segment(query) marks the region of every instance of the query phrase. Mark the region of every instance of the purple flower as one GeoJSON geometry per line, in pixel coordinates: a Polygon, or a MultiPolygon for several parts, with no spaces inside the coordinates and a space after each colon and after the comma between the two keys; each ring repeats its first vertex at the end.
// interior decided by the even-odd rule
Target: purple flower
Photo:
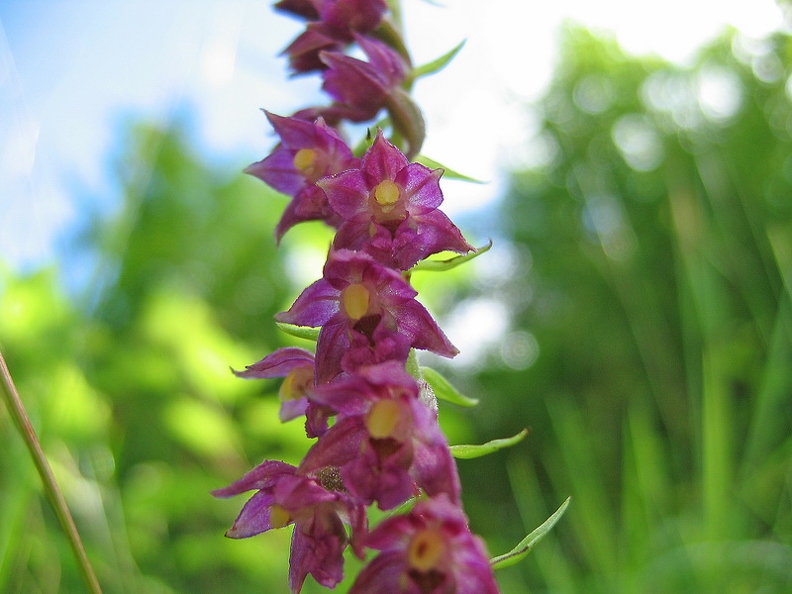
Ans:
{"type": "Polygon", "coordinates": [[[240,372],[234,371],[235,376],[246,379],[266,379],[280,377],[285,378],[279,391],[279,396],[282,403],[279,416],[281,421],[285,422],[304,414],[308,405],[307,394],[313,389],[314,379],[314,355],[306,350],[294,347],[286,347],[278,350],[253,365],[246,366],[245,370],[240,372]]]}
{"type": "Polygon", "coordinates": [[[293,117],[287,118],[264,112],[281,140],[270,155],[246,168],[245,172],[257,177],[275,189],[292,197],[276,229],[276,237],[279,241],[287,230],[301,221],[321,220],[336,228],[340,220],[329,208],[324,191],[315,185],[318,179],[358,165],[359,160],[353,156],[351,150],[337,132],[320,118],[313,122],[293,117]]]}
{"type": "Polygon", "coordinates": [[[328,418],[334,414],[332,410],[311,400],[314,389],[314,355],[306,350],[294,347],[287,347],[278,350],[240,372],[234,371],[237,377],[248,379],[266,379],[280,377],[285,377],[279,391],[281,406],[279,417],[282,423],[302,415],[306,416],[306,433],[308,437],[317,437],[325,432],[328,426],[328,418]]]}
{"type": "Polygon", "coordinates": [[[281,0],[275,3],[274,8],[308,20],[317,20],[320,18],[318,9],[315,0],[281,0]]]}
{"type": "Polygon", "coordinates": [[[367,504],[376,501],[381,509],[392,509],[418,493],[418,486],[431,495],[445,493],[454,501],[459,502],[460,490],[458,475],[444,436],[437,423],[437,413],[420,400],[418,383],[404,369],[400,362],[389,361],[378,365],[359,369],[357,374],[344,377],[318,388],[314,398],[339,412],[338,420],[317,442],[306,455],[299,468],[300,473],[311,473],[328,466],[340,468],[341,479],[349,492],[367,504]]]}
{"type": "Polygon", "coordinates": [[[304,32],[293,41],[283,52],[289,59],[291,67],[297,74],[327,68],[318,55],[323,50],[341,51],[347,45],[353,41],[355,33],[367,33],[377,28],[387,10],[387,2],[383,0],[286,0],[276,3],[276,8],[311,21],[304,32]]]}
{"type": "MultiPolygon", "coordinates": [[[[224,498],[252,490],[258,490],[245,505],[231,528],[225,535],[231,538],[247,538],[269,530],[295,524],[291,545],[289,582],[292,592],[299,592],[309,572],[322,586],[333,588],[343,578],[343,552],[349,541],[344,525],[345,521],[353,527],[353,540],[362,538],[365,527],[365,509],[344,493],[331,490],[322,483],[322,477],[314,478],[295,474],[295,467],[279,461],[266,461],[229,486],[212,492],[214,496],[224,498]]],[[[331,488],[337,485],[337,481],[327,480],[326,485],[331,488]]],[[[360,546],[355,546],[356,552],[361,552],[360,546]]]]}
{"type": "Polygon", "coordinates": [[[329,51],[342,52],[344,48],[349,42],[324,23],[320,22],[314,22],[307,25],[305,31],[296,38],[283,50],[282,55],[288,56],[290,69],[295,73],[306,73],[319,70],[325,70],[327,66],[320,56],[322,52],[329,51]]]}
{"type": "Polygon", "coordinates": [[[464,512],[444,496],[434,498],[418,502],[408,514],[387,519],[370,533],[366,541],[366,546],[382,551],[361,571],[348,594],[498,594],[498,589],[483,542],[469,531],[464,512]]]}
{"type": "Polygon", "coordinates": [[[406,338],[411,347],[430,350],[443,356],[454,357],[458,351],[450,342],[428,312],[414,297],[418,294],[403,278],[399,272],[382,265],[366,253],[331,249],[324,270],[323,278],[315,282],[303,291],[288,311],[277,314],[276,320],[294,325],[314,327],[322,326],[317,340],[316,361],[316,384],[328,382],[341,371],[341,360],[352,343],[356,333],[364,336],[374,346],[377,339],[388,332],[395,332],[406,338]]]}
{"type": "Polygon", "coordinates": [[[465,253],[473,249],[465,240],[457,227],[438,208],[444,199],[439,184],[442,169],[432,170],[418,163],[410,163],[401,151],[385,139],[379,130],[374,142],[363,158],[359,168],[353,168],[318,181],[317,185],[325,191],[331,209],[343,220],[334,242],[334,247],[366,251],[385,264],[405,271],[427,256],[445,250],[465,253]]]}
{"type": "Polygon", "coordinates": [[[369,335],[358,332],[350,332],[350,344],[347,350],[343,353],[340,364],[341,368],[344,372],[354,374],[360,367],[373,365],[387,361],[394,360],[402,363],[407,360],[412,343],[408,337],[388,328],[381,319],[380,322],[369,335]]]}
{"type": "Polygon", "coordinates": [[[352,40],[352,31],[363,33],[371,31],[377,28],[388,9],[386,0],[281,0],[275,4],[275,8],[310,21],[321,21],[340,34],[345,34],[348,41],[352,40]]]}
{"type": "Polygon", "coordinates": [[[340,118],[358,122],[368,121],[376,117],[377,113],[384,107],[388,99],[404,80],[407,66],[404,60],[397,52],[378,40],[362,36],[356,34],[355,38],[368,59],[367,63],[337,51],[321,51],[319,57],[328,67],[322,74],[324,81],[322,87],[336,102],[333,106],[325,110],[331,120],[340,118]]]}
{"type": "Polygon", "coordinates": [[[335,30],[342,31],[364,33],[370,32],[378,27],[388,9],[386,0],[326,0],[321,3],[320,14],[322,21],[335,30]]]}

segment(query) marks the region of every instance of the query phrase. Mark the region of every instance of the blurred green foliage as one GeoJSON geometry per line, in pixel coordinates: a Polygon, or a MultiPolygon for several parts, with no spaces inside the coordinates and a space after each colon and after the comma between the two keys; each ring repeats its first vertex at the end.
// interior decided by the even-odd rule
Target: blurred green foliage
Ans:
{"type": "Polygon", "coordinates": [[[514,174],[503,208],[503,226],[515,244],[514,275],[499,289],[511,305],[516,328],[539,350],[534,363],[515,371],[502,361],[477,375],[487,416],[476,419],[482,433],[506,435],[528,422],[534,429],[527,442],[504,457],[503,471],[480,464],[487,486],[480,490],[468,484],[466,492],[475,521],[490,540],[511,531],[512,540],[542,521],[568,494],[574,497],[569,511],[553,533],[514,574],[504,574],[505,591],[560,592],[792,592],[792,323],[790,297],[792,264],[792,38],[782,34],[758,42],[731,32],[703,51],[688,68],[626,55],[613,40],[571,27],[566,33],[562,59],[551,86],[539,105],[538,166],[514,174]]]}
{"type": "MultiPolygon", "coordinates": [[[[788,592],[792,590],[792,115],[792,40],[784,34],[759,42],[728,33],[685,69],[654,58],[629,57],[611,40],[570,27],[554,81],[538,108],[542,126],[534,149],[537,165],[515,174],[502,206],[502,235],[491,252],[449,273],[417,272],[412,279],[431,311],[453,313],[480,299],[501,300],[511,314],[508,330],[475,366],[442,367],[463,394],[481,399],[473,410],[441,404],[441,421],[452,443],[481,443],[532,428],[522,443],[487,457],[459,461],[467,513],[494,555],[509,550],[572,494],[572,506],[553,532],[522,563],[498,573],[504,593],[788,592]]],[[[309,445],[299,422],[279,424],[276,382],[244,382],[230,373],[286,344],[308,344],[278,332],[272,320],[320,270],[331,235],[318,224],[292,229],[278,251],[271,236],[286,200],[252,179],[211,168],[193,154],[181,126],[163,131],[142,125],[133,129],[115,166],[125,199],[118,215],[93,223],[85,245],[98,255],[93,281],[79,300],[65,298],[53,269],[22,276],[0,271],[0,344],[72,510],[104,589],[107,593],[285,592],[289,533],[285,529],[241,542],[222,538],[245,500],[215,501],[208,492],[235,479],[265,457],[297,462],[309,445]]],[[[0,410],[0,592],[27,593],[83,592],[76,569],[24,449],[4,410],[0,410]]],[[[309,580],[305,592],[320,592],[309,580]]]]}
{"type": "MultiPolygon", "coordinates": [[[[271,235],[285,201],[252,179],[213,172],[192,154],[180,128],[164,131],[138,126],[118,162],[117,173],[124,190],[124,208],[111,221],[97,221],[86,242],[100,254],[95,280],[82,303],[69,303],[62,295],[53,270],[18,279],[6,273],[0,298],[0,338],[10,366],[71,506],[106,592],[210,592],[283,590],[289,535],[283,532],[245,547],[222,537],[244,501],[215,501],[208,492],[239,477],[266,456],[297,462],[309,445],[299,424],[279,424],[276,383],[239,381],[228,367],[243,368],[284,343],[271,319],[295,294],[271,235]]],[[[19,441],[3,410],[3,447],[0,462],[3,466],[0,592],[79,592],[84,590],[19,441]]],[[[316,238],[313,244],[324,252],[327,244],[316,238]]]]}

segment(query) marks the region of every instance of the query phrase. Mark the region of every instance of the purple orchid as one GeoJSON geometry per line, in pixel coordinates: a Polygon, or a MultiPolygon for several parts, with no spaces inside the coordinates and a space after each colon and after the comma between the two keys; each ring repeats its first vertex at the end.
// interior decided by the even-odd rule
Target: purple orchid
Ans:
{"type": "Polygon", "coordinates": [[[352,36],[351,31],[363,33],[371,31],[377,28],[388,9],[386,0],[281,0],[275,3],[275,8],[310,21],[322,21],[335,30],[341,32],[345,32],[351,42],[352,36]]]}
{"type": "Polygon", "coordinates": [[[280,0],[273,5],[275,9],[292,14],[294,16],[300,17],[310,21],[313,20],[318,20],[320,17],[318,9],[315,0],[280,0]]]}
{"type": "Polygon", "coordinates": [[[314,376],[315,357],[311,352],[295,347],[286,347],[273,352],[257,363],[247,366],[243,372],[234,371],[236,376],[245,379],[264,379],[285,377],[279,391],[281,403],[279,418],[283,422],[305,415],[306,436],[313,438],[322,435],[328,429],[328,418],[336,412],[312,400],[315,385],[314,376]]]}
{"type": "Polygon", "coordinates": [[[304,32],[297,37],[283,50],[282,55],[288,56],[290,69],[296,74],[324,70],[328,67],[321,58],[321,53],[328,51],[342,52],[349,42],[326,24],[321,22],[312,22],[307,25],[304,32]]]}
{"type": "Polygon", "coordinates": [[[349,250],[331,250],[323,271],[323,277],[304,290],[288,311],[276,315],[277,321],[300,326],[321,327],[317,342],[316,359],[316,384],[326,383],[342,371],[341,360],[353,341],[355,333],[363,335],[374,345],[376,330],[381,337],[385,330],[400,334],[408,340],[411,347],[428,350],[451,358],[459,352],[450,342],[428,312],[414,297],[418,294],[403,278],[399,272],[382,265],[366,253],[349,250]]]}
{"type": "Polygon", "coordinates": [[[460,489],[458,475],[445,438],[437,423],[437,414],[420,399],[418,382],[404,370],[403,363],[389,361],[378,365],[359,369],[357,374],[344,377],[319,387],[315,396],[317,400],[338,411],[338,420],[318,441],[306,455],[299,468],[300,473],[311,473],[328,466],[339,467],[342,481],[349,492],[367,504],[376,501],[381,509],[392,509],[417,494],[419,486],[430,495],[444,494],[459,503],[460,489]]]}
{"type": "Polygon", "coordinates": [[[402,56],[385,44],[377,40],[359,35],[355,35],[355,39],[369,61],[360,60],[337,51],[321,51],[319,57],[328,68],[322,73],[324,81],[322,88],[336,101],[333,106],[325,110],[329,119],[340,118],[361,122],[373,119],[386,104],[389,98],[406,78],[407,65],[402,56]]]}
{"type": "MultiPolygon", "coordinates": [[[[247,538],[269,530],[295,524],[291,544],[289,584],[292,592],[299,592],[309,572],[323,586],[333,588],[343,577],[343,552],[349,542],[344,523],[351,524],[353,541],[362,539],[365,531],[365,509],[345,493],[331,490],[338,482],[331,480],[322,485],[321,477],[316,478],[295,474],[296,468],[280,461],[265,461],[228,487],[212,491],[214,496],[222,498],[230,497],[252,490],[258,490],[245,505],[226,536],[230,538],[247,538]]],[[[355,553],[361,554],[361,546],[354,546],[355,553]]]]}
{"type": "Polygon", "coordinates": [[[358,165],[358,160],[336,130],[330,127],[320,118],[312,122],[294,117],[283,117],[264,111],[267,117],[281,140],[270,155],[246,168],[245,172],[257,177],[275,189],[293,198],[276,227],[276,237],[279,241],[287,230],[299,222],[313,220],[321,220],[336,228],[340,221],[329,207],[324,191],[316,185],[316,181],[325,176],[334,174],[358,165]]]}
{"type": "Polygon", "coordinates": [[[289,57],[290,66],[296,74],[325,69],[326,65],[320,58],[319,53],[326,50],[341,51],[354,40],[356,33],[364,34],[374,30],[379,26],[388,8],[386,0],[285,0],[274,5],[279,9],[310,21],[306,28],[282,53],[289,57]]]}
{"type": "Polygon", "coordinates": [[[334,240],[334,247],[366,251],[385,264],[405,271],[428,255],[447,250],[465,254],[474,249],[463,237],[460,231],[438,208],[444,199],[438,182],[442,174],[442,169],[432,170],[419,163],[410,163],[404,154],[378,131],[374,142],[363,158],[359,168],[353,168],[318,181],[317,185],[325,191],[330,207],[343,221],[334,240]]]}
{"type": "Polygon", "coordinates": [[[369,335],[358,332],[350,332],[350,344],[347,350],[343,353],[340,363],[341,368],[345,373],[354,374],[359,368],[393,360],[403,362],[407,360],[412,343],[408,337],[388,328],[382,319],[369,335]]]}
{"type": "Polygon", "coordinates": [[[247,366],[244,371],[233,371],[236,376],[245,379],[267,379],[279,377],[285,378],[279,391],[279,396],[282,403],[279,416],[280,420],[284,422],[305,414],[308,404],[308,393],[313,390],[314,380],[314,355],[306,350],[294,347],[288,347],[277,350],[255,364],[247,366]]]}
{"type": "Polygon", "coordinates": [[[426,134],[424,117],[409,92],[416,78],[442,68],[455,51],[415,71],[400,29],[386,18],[391,0],[277,0],[274,8],[305,21],[305,30],[284,49],[294,75],[318,70],[331,103],[302,109],[289,118],[264,111],[280,140],[270,155],[245,170],[291,198],[275,230],[277,243],[298,222],[318,220],[337,230],[321,278],[302,291],[288,310],[275,315],[277,321],[296,326],[319,328],[315,354],[297,347],[283,347],[235,374],[244,379],[284,378],[279,391],[281,421],[304,416],[307,437],[316,439],[298,466],[268,459],[213,496],[224,498],[252,492],[226,536],[237,539],[292,525],[289,584],[292,593],[300,593],[309,574],[323,587],[333,588],[341,582],[346,548],[363,561],[369,548],[379,551],[355,579],[350,594],[497,594],[498,590],[483,541],[471,533],[461,505],[461,484],[452,454],[438,421],[438,401],[429,383],[410,374],[412,349],[423,349],[451,358],[458,352],[423,305],[409,281],[412,267],[429,256],[448,250],[462,255],[475,250],[440,208],[444,198],[439,183],[444,171],[409,162],[418,155],[426,134]],[[385,110],[393,145],[380,129],[364,156],[357,159],[336,127],[345,121],[368,122],[385,110]],[[412,511],[390,517],[369,533],[368,506],[391,511],[414,497],[412,511]],[[364,56],[353,57],[348,51],[354,43],[364,56]]]}
{"type": "Polygon", "coordinates": [[[366,546],[382,551],[361,571],[348,594],[498,594],[498,589],[483,542],[471,533],[467,525],[467,520],[461,509],[443,495],[418,502],[408,514],[387,519],[368,535],[366,546]]]}

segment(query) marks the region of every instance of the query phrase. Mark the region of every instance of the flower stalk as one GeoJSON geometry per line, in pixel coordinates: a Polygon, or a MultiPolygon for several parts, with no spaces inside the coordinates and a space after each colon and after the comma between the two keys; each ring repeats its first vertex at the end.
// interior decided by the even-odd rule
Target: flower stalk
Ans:
{"type": "Polygon", "coordinates": [[[20,435],[21,435],[32,458],[54,511],[71,547],[87,589],[92,594],[101,594],[102,590],[96,577],[67,504],[49,463],[44,453],[13,380],[1,351],[0,354],[0,382],[3,396],[8,410],[20,435]]]}

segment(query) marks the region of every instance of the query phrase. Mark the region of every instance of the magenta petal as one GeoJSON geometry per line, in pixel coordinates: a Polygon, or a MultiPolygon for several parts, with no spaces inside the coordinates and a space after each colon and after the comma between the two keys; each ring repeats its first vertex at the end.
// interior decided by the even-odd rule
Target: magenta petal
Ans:
{"type": "Polygon", "coordinates": [[[279,419],[284,422],[300,417],[306,414],[309,406],[309,400],[305,397],[304,397],[293,400],[288,400],[281,403],[281,407],[279,413],[279,419]]]}
{"type": "MultiPolygon", "coordinates": [[[[340,249],[359,250],[364,249],[372,238],[369,232],[373,224],[368,219],[361,222],[354,222],[348,221],[341,224],[334,239],[333,246],[336,249],[340,249]]],[[[382,262],[383,258],[378,254],[372,254],[378,261],[382,262]]],[[[390,241],[386,254],[390,255],[390,241]]],[[[390,234],[385,229],[388,239],[390,240],[390,234]]],[[[375,228],[380,227],[374,224],[375,228]]]]}
{"type": "Polygon", "coordinates": [[[320,16],[318,9],[311,0],[280,0],[274,4],[274,8],[309,20],[319,20],[320,16]]]}
{"type": "Polygon", "coordinates": [[[369,37],[356,35],[355,39],[368,57],[369,61],[365,62],[336,51],[321,51],[318,56],[329,68],[322,73],[324,81],[322,88],[338,102],[362,110],[368,114],[368,119],[373,118],[383,106],[388,96],[404,79],[406,72],[406,66],[400,55],[384,43],[369,37]]]}
{"type": "Polygon", "coordinates": [[[266,460],[229,486],[212,491],[212,495],[219,498],[225,498],[234,496],[250,490],[255,490],[270,489],[285,475],[293,475],[296,470],[295,467],[284,462],[272,460],[266,460]]]}
{"type": "Polygon", "coordinates": [[[433,252],[446,250],[461,253],[466,253],[475,249],[464,238],[459,230],[441,210],[434,211],[415,217],[416,223],[419,229],[419,233],[423,236],[421,241],[433,252]]]}
{"type": "Polygon", "coordinates": [[[453,503],[458,505],[461,501],[461,487],[456,465],[451,454],[445,436],[437,423],[437,413],[418,399],[411,401],[415,430],[414,456],[411,469],[412,474],[419,486],[425,490],[428,495],[434,496],[445,493],[453,503]]]}
{"type": "Polygon", "coordinates": [[[398,449],[391,453],[384,460],[379,460],[371,445],[367,446],[365,450],[342,468],[342,477],[350,492],[357,496],[366,503],[376,501],[380,510],[394,509],[409,499],[418,495],[419,491],[412,477],[407,470],[410,464],[411,452],[407,445],[401,444],[398,449]]]}
{"type": "MultiPolygon", "coordinates": [[[[406,569],[406,564],[403,555],[397,552],[381,553],[369,563],[364,568],[357,577],[348,594],[392,594],[397,591],[394,586],[401,583],[402,574],[406,569]]],[[[399,592],[405,592],[410,594],[419,592],[413,589],[405,591],[400,589],[399,592]]]]}
{"type": "Polygon", "coordinates": [[[466,253],[474,249],[464,238],[460,232],[441,211],[436,210],[411,220],[409,216],[396,230],[392,246],[396,266],[400,269],[407,270],[421,260],[431,255],[444,251],[453,251],[459,253],[466,253]]]}
{"type": "Polygon", "coordinates": [[[356,34],[354,37],[358,44],[367,56],[369,63],[377,73],[383,85],[390,89],[401,84],[405,77],[406,73],[406,65],[404,60],[401,55],[385,43],[373,38],[373,37],[356,34]]]}
{"type": "Polygon", "coordinates": [[[265,115],[275,131],[281,139],[284,146],[293,151],[302,148],[314,148],[316,144],[316,130],[315,125],[312,121],[291,117],[280,116],[271,112],[264,110],[265,115]]]}
{"type": "Polygon", "coordinates": [[[378,130],[376,137],[372,145],[362,159],[361,167],[370,178],[375,181],[375,185],[381,181],[386,180],[393,181],[401,170],[408,166],[409,162],[404,154],[396,147],[385,139],[381,130],[378,130]]]}
{"type": "Polygon", "coordinates": [[[246,366],[245,370],[240,372],[234,371],[234,374],[238,377],[249,379],[255,378],[260,379],[283,377],[295,368],[314,365],[314,355],[308,351],[297,347],[285,347],[277,350],[253,365],[246,366]]]}
{"type": "Polygon", "coordinates": [[[370,219],[368,202],[369,190],[366,184],[362,171],[358,169],[351,169],[317,181],[317,185],[324,190],[329,204],[333,211],[346,221],[364,221],[370,219]]]}
{"type": "MultiPolygon", "coordinates": [[[[303,532],[302,526],[295,527],[292,537],[290,556],[289,585],[292,592],[300,592],[306,576],[310,573],[318,583],[327,588],[333,588],[343,579],[343,553],[346,543],[344,539],[340,538],[338,533],[330,531],[320,532],[313,527],[319,522],[314,519],[309,529],[311,533],[307,534],[303,532]]],[[[344,528],[338,520],[338,527],[343,534],[344,528]]]]}
{"type": "Polygon", "coordinates": [[[323,51],[318,54],[322,62],[329,67],[323,73],[323,80],[322,89],[338,102],[349,105],[362,110],[367,114],[367,119],[373,118],[383,105],[388,88],[386,83],[368,63],[335,51],[323,51]]]}
{"type": "Polygon", "coordinates": [[[339,38],[326,24],[319,22],[308,23],[303,33],[296,38],[282,51],[282,55],[288,56],[290,65],[295,73],[301,73],[324,69],[324,64],[320,57],[320,52],[326,50],[341,51],[347,41],[339,38]]]}
{"type": "Polygon", "coordinates": [[[277,314],[274,318],[279,322],[287,323],[299,326],[316,327],[322,326],[339,311],[339,298],[340,292],[334,288],[323,278],[313,283],[303,291],[288,311],[277,314]]]}
{"type": "Polygon", "coordinates": [[[226,537],[238,539],[251,537],[271,529],[270,516],[271,506],[273,502],[273,498],[271,494],[265,491],[259,491],[250,498],[243,507],[238,517],[235,521],[231,529],[226,532],[226,537]]]}
{"type": "Polygon", "coordinates": [[[349,335],[352,331],[348,327],[345,318],[339,314],[325,323],[320,331],[317,343],[317,353],[315,375],[317,385],[325,384],[333,379],[342,371],[341,362],[343,356],[349,347],[349,335]]]}
{"type": "Polygon", "coordinates": [[[400,362],[394,361],[387,361],[377,365],[373,365],[359,371],[359,375],[372,385],[385,389],[390,392],[392,388],[399,388],[401,393],[406,393],[417,398],[418,394],[418,386],[415,378],[408,373],[400,362]]]}
{"type": "Polygon", "coordinates": [[[300,465],[299,470],[302,474],[307,474],[328,466],[342,466],[359,455],[362,441],[368,434],[364,425],[362,417],[356,416],[339,420],[309,449],[300,465]]]}
{"type": "Polygon", "coordinates": [[[352,338],[349,349],[345,352],[341,360],[341,368],[348,373],[355,373],[363,366],[369,366],[392,360],[397,361],[403,366],[407,360],[411,346],[408,338],[395,331],[387,329],[381,322],[372,334],[374,343],[373,348],[368,337],[355,333],[352,338]]]}
{"type": "Polygon", "coordinates": [[[324,210],[321,205],[314,207],[315,201],[311,200],[314,193],[310,192],[311,188],[305,188],[294,196],[293,200],[287,205],[276,227],[275,236],[278,244],[289,229],[301,222],[316,220],[323,220],[331,226],[334,226],[332,218],[325,213],[329,212],[329,208],[325,207],[324,210]],[[304,198],[308,198],[307,202],[304,198]]]}
{"type": "Polygon", "coordinates": [[[409,301],[391,308],[391,312],[397,321],[399,332],[411,338],[411,343],[414,348],[429,350],[437,354],[451,358],[460,352],[448,339],[425,308],[416,301],[409,301]]]}
{"type": "Polygon", "coordinates": [[[321,19],[333,28],[364,32],[371,31],[378,26],[387,10],[387,2],[383,0],[338,0],[331,2],[325,2],[321,9],[321,19]]]}
{"type": "Polygon", "coordinates": [[[303,475],[292,475],[283,478],[275,487],[273,491],[275,502],[291,512],[297,512],[301,510],[313,508],[318,504],[333,502],[337,501],[339,494],[326,489],[314,479],[303,475]]]}
{"type": "Polygon", "coordinates": [[[245,169],[245,173],[252,175],[260,179],[276,190],[293,198],[305,185],[305,177],[295,169],[293,162],[293,152],[279,144],[271,154],[262,160],[252,164],[245,169]]]}
{"type": "Polygon", "coordinates": [[[402,188],[407,196],[409,212],[414,215],[427,213],[439,207],[443,200],[443,195],[438,182],[444,170],[440,169],[432,170],[419,163],[411,163],[399,171],[394,181],[402,188]]]}
{"type": "Polygon", "coordinates": [[[371,387],[358,374],[341,377],[329,383],[320,385],[312,396],[312,400],[331,408],[342,416],[346,417],[360,415],[364,415],[370,407],[371,402],[378,396],[371,394],[371,387]]]}
{"type": "Polygon", "coordinates": [[[489,562],[487,552],[481,540],[473,535],[468,535],[469,543],[467,547],[460,547],[457,552],[455,560],[455,579],[457,587],[456,594],[499,594],[500,591],[495,580],[492,568],[489,562]]]}

